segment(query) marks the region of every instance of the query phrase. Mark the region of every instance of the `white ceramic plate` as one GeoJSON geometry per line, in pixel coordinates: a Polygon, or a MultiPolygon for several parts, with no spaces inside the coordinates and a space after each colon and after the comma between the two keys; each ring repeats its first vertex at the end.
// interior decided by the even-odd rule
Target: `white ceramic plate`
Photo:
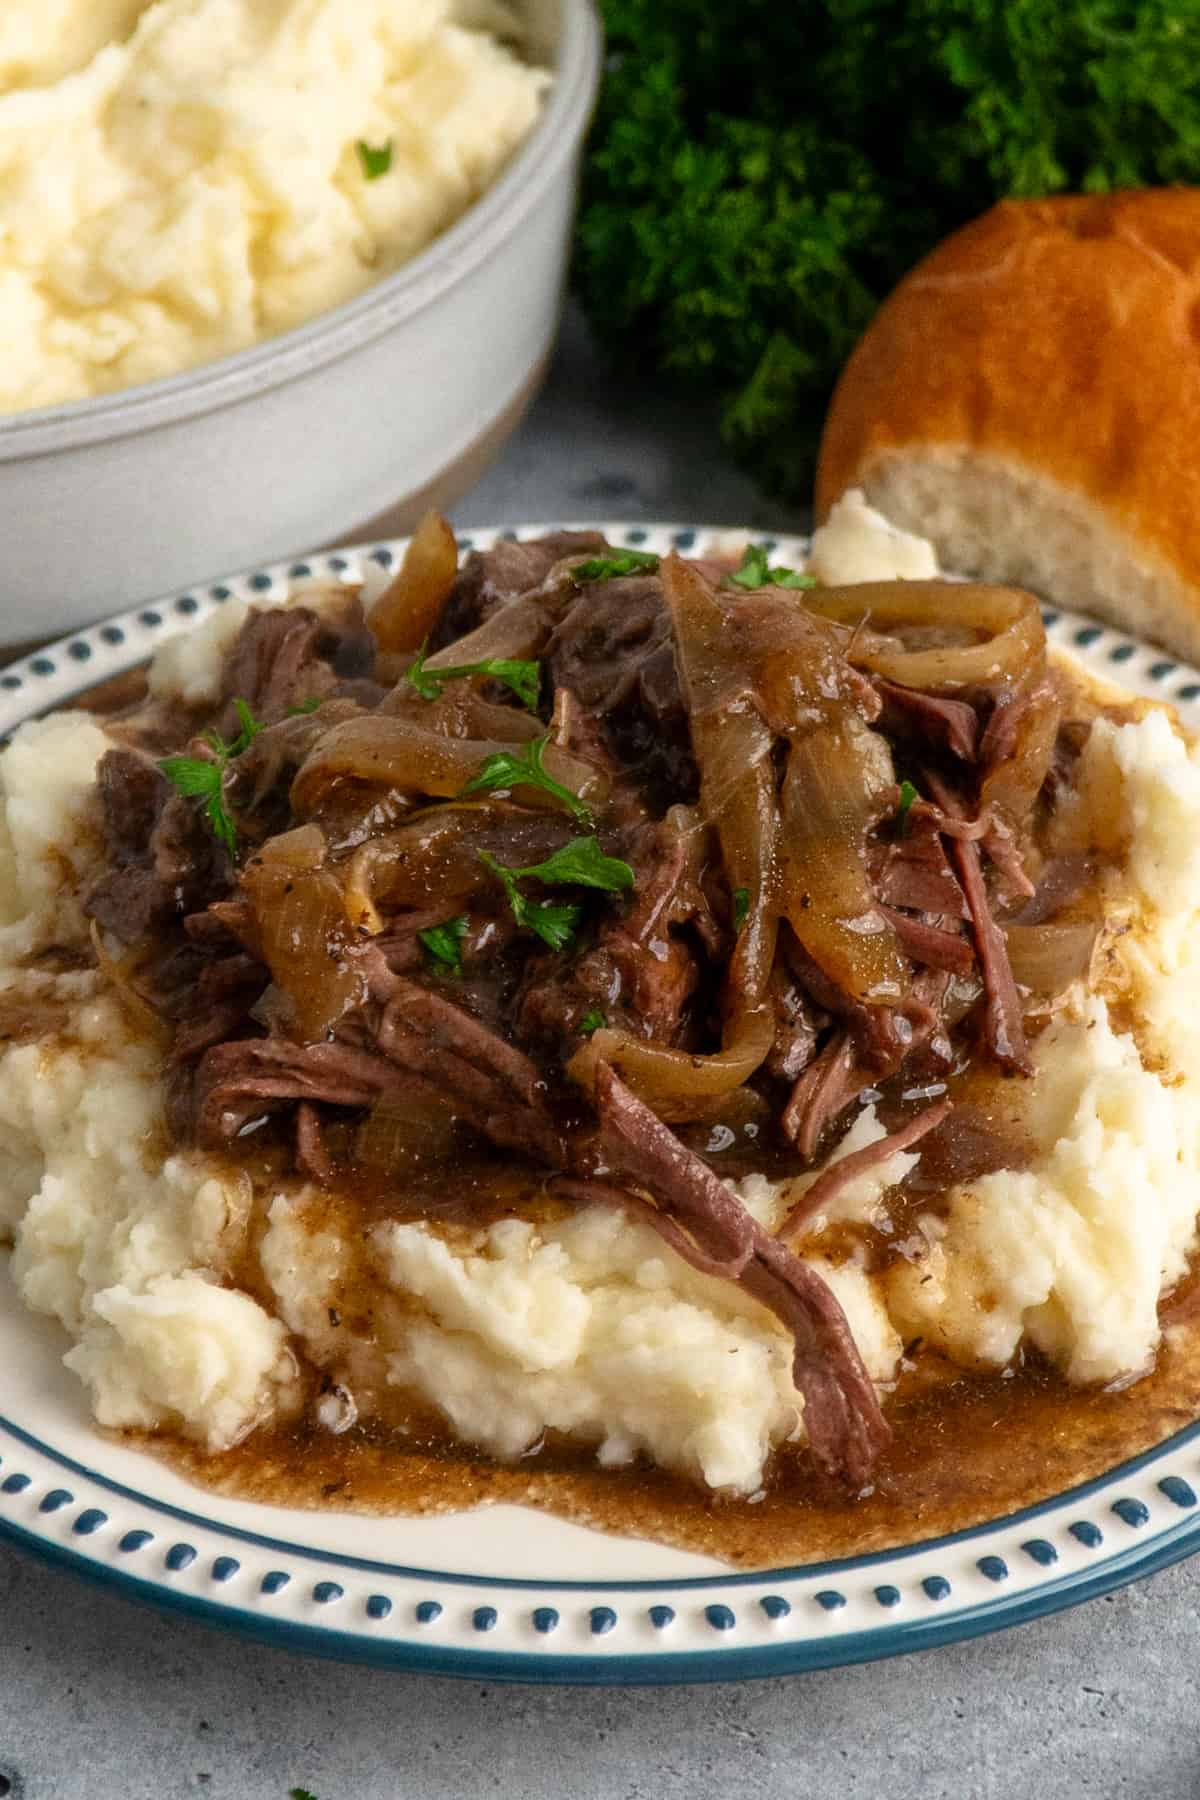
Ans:
{"type": "MultiPolygon", "coordinates": [[[[1200,1424],[1103,1477],[1021,1513],[908,1549],[818,1565],[734,1575],[710,1558],[607,1536],[512,1505],[443,1518],[385,1519],[274,1508],[209,1495],[154,1461],[92,1431],[79,1386],[60,1365],[65,1342],[54,1326],[23,1311],[0,1271],[0,1534],[43,1557],[140,1598],[278,1643],[333,1657],[495,1679],[614,1683],[720,1679],[777,1673],[880,1657],[999,1628],[1099,1594],[1200,1548],[1200,1424]]],[[[0,674],[0,734],[139,662],[164,638],[187,629],[235,594],[268,602],[315,580],[382,586],[403,545],[392,542],[250,572],[175,596],[67,639],[0,674]]],[[[1200,729],[1200,672],[1075,615],[1047,613],[1048,635],[1099,673],[1176,704],[1187,722],[1200,729]]],[[[694,527],[604,525],[614,543],[703,553],[746,536],[694,527]]],[[[779,539],[773,553],[784,563],[803,554],[801,540],[779,539]]],[[[469,541],[485,548],[498,534],[478,531],[469,541]]]]}

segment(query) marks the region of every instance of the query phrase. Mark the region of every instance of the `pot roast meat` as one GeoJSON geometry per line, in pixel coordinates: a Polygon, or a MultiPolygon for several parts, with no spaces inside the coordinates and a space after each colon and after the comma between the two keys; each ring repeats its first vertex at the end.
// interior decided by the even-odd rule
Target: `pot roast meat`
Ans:
{"type": "Polygon", "coordinates": [[[503,605],[541,586],[556,563],[567,557],[602,552],[608,548],[602,534],[595,530],[555,532],[539,539],[520,542],[501,539],[489,551],[472,551],[466,558],[431,638],[430,650],[437,651],[480,627],[503,605]]]}
{"type": "Polygon", "coordinates": [[[202,907],[213,892],[221,892],[228,883],[228,860],[198,815],[195,805],[175,792],[151,760],[132,748],[113,748],[99,760],[97,778],[108,865],[83,897],[84,912],[124,944],[133,944],[202,907]]]}
{"type": "Polygon", "coordinates": [[[923,811],[915,816],[912,810],[906,835],[877,845],[871,858],[871,867],[878,897],[888,905],[924,913],[967,917],[967,909],[960,885],[951,868],[936,820],[923,811]]]}
{"type": "Polygon", "coordinates": [[[225,704],[217,729],[232,740],[241,727],[233,701],[244,700],[256,720],[269,723],[283,718],[290,706],[339,693],[345,684],[367,680],[374,666],[375,644],[358,595],[346,595],[318,611],[306,606],[253,608],[227,655],[221,686],[225,704]]]}
{"type": "Polygon", "coordinates": [[[401,1099],[423,1083],[409,1071],[370,1051],[338,1042],[302,1046],[281,1038],[257,1038],[225,1042],[206,1050],[196,1070],[191,1092],[192,1136],[201,1149],[222,1149],[234,1140],[254,1121],[294,1101],[310,1101],[338,1107],[362,1108],[388,1093],[401,1099]]]}
{"type": "Polygon", "coordinates": [[[647,1040],[675,1045],[686,1029],[686,1008],[701,978],[699,953],[704,947],[715,950],[722,937],[703,891],[689,831],[674,817],[634,828],[620,848],[635,872],[635,886],[616,916],[601,919],[594,945],[573,957],[559,954],[533,962],[516,1001],[513,1026],[519,1038],[561,1048],[578,1035],[582,1020],[590,1011],[601,1011],[607,1024],[647,1040]]]}
{"type": "Polygon", "coordinates": [[[892,925],[905,952],[915,963],[953,971],[965,971],[973,965],[975,959],[970,941],[963,936],[955,920],[947,921],[935,915],[915,915],[884,906],[880,910],[892,925]]]}
{"type": "Polygon", "coordinates": [[[883,705],[882,725],[885,730],[902,738],[919,741],[927,755],[930,745],[963,761],[972,762],[976,756],[979,734],[979,721],[975,708],[963,701],[909,689],[880,677],[875,677],[875,686],[883,705]]]}
{"type": "Polygon", "coordinates": [[[778,1237],[787,1240],[819,1212],[829,1207],[850,1183],[888,1161],[892,1156],[905,1151],[943,1123],[951,1109],[951,1101],[943,1100],[926,1109],[893,1132],[859,1149],[841,1157],[823,1170],[791,1208],[779,1228],[778,1237]]]}
{"type": "Polygon", "coordinates": [[[555,686],[569,690],[587,712],[602,720],[617,759],[640,791],[659,798],[663,803],[689,801],[699,788],[670,620],[659,575],[639,575],[586,584],[558,623],[546,648],[546,662],[555,686]]]}
{"type": "Polygon", "coordinates": [[[372,1044],[391,1062],[449,1094],[464,1121],[489,1141],[555,1167],[562,1164],[562,1140],[547,1107],[547,1084],[531,1060],[478,1018],[422,983],[393,972],[377,954],[371,961],[368,977],[373,998],[382,1008],[369,1028],[372,1044]]]}
{"type": "Polygon", "coordinates": [[[992,913],[982,873],[978,847],[973,843],[957,840],[952,847],[971,915],[972,927],[986,992],[985,1027],[987,1045],[1000,1065],[1013,1073],[1032,1074],[1032,1067],[1024,1030],[1021,1001],[1011,969],[1004,935],[992,913]]]}
{"type": "Polygon", "coordinates": [[[642,1188],[688,1235],[707,1259],[737,1268],[737,1282],[776,1315],[793,1336],[793,1377],[804,1400],[804,1425],[814,1457],[827,1471],[860,1486],[867,1478],[891,1434],[839,1303],[818,1274],[757,1223],[733,1193],[620,1080],[606,1064],[597,1069],[595,1098],[602,1154],[618,1175],[642,1188]]]}
{"type": "Polygon", "coordinates": [[[295,1160],[298,1173],[324,1186],[331,1185],[336,1178],[336,1170],[323,1141],[320,1116],[316,1107],[310,1101],[301,1101],[296,1108],[295,1139],[295,1160]]]}
{"type": "Polygon", "coordinates": [[[181,991],[177,1005],[169,1009],[175,1029],[171,1058],[179,1063],[202,1054],[212,1046],[244,1033],[252,1010],[268,982],[268,972],[256,958],[246,953],[235,953],[205,964],[196,980],[181,991]]]}

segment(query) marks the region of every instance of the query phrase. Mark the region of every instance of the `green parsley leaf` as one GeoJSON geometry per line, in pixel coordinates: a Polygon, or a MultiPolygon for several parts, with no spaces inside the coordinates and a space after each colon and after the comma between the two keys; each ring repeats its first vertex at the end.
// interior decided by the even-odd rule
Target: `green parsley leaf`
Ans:
{"type": "Polygon", "coordinates": [[[542,863],[518,869],[508,868],[484,850],[478,853],[485,866],[503,884],[516,924],[537,934],[554,949],[564,949],[578,927],[583,907],[577,903],[558,904],[532,901],[520,891],[520,880],[537,879],[548,885],[577,884],[615,892],[632,887],[635,872],[622,860],[605,856],[594,838],[576,838],[542,863]]]}
{"type": "Polygon", "coordinates": [[[367,181],[373,181],[389,172],[392,164],[393,141],[390,137],[382,146],[373,147],[364,140],[357,140],[356,147],[363,174],[367,181]]]}
{"type": "Polygon", "coordinates": [[[579,584],[604,581],[637,573],[652,573],[657,571],[660,565],[660,559],[656,554],[630,549],[610,556],[590,559],[576,565],[570,572],[572,580],[579,584]]]}
{"type": "Polygon", "coordinates": [[[295,1787],[289,1790],[289,1800],[317,1800],[317,1797],[305,1788],[295,1787]]]}
{"type": "Polygon", "coordinates": [[[791,589],[811,588],[817,586],[816,577],[797,572],[785,566],[770,567],[767,545],[746,545],[739,568],[728,576],[729,582],[751,590],[773,585],[791,589]]]}
{"type": "Polygon", "coordinates": [[[740,887],[733,890],[733,922],[735,931],[740,933],[745,923],[749,909],[749,889],[745,887],[740,887]]]}
{"type": "Polygon", "coordinates": [[[235,699],[234,706],[241,728],[237,736],[228,744],[214,729],[204,736],[213,754],[212,760],[177,756],[162,759],[158,766],[181,795],[204,799],[204,809],[214,835],[226,850],[231,860],[236,859],[237,849],[236,827],[224,803],[224,784],[229,762],[241,755],[265,728],[264,724],[255,720],[247,703],[241,699],[235,699]]]}
{"type": "Polygon", "coordinates": [[[728,576],[729,582],[751,590],[767,585],[769,581],[769,571],[768,554],[764,546],[746,545],[739,568],[728,576]]]}
{"type": "Polygon", "coordinates": [[[510,909],[518,926],[533,931],[555,950],[564,949],[573,936],[582,915],[582,908],[578,903],[558,904],[531,901],[519,891],[518,878],[524,872],[508,869],[485,851],[479,851],[479,856],[486,868],[500,880],[505,889],[510,909]]]}
{"type": "Polygon", "coordinates": [[[591,1036],[596,1030],[606,1027],[607,1023],[606,1015],[599,1009],[593,1007],[586,1012],[580,1022],[578,1029],[581,1036],[591,1036]]]}
{"type": "Polygon", "coordinates": [[[179,792],[186,797],[199,797],[210,798],[219,795],[221,783],[221,770],[218,764],[204,759],[181,756],[173,756],[160,761],[159,767],[179,792]]]}
{"type": "Polygon", "coordinates": [[[513,659],[491,658],[467,665],[430,669],[426,668],[426,648],[423,644],[405,675],[421,697],[428,701],[437,700],[446,682],[466,677],[487,676],[502,682],[531,711],[536,710],[539,696],[541,671],[539,662],[513,659]]]}
{"type": "Polygon", "coordinates": [[[467,919],[465,915],[459,915],[440,925],[418,931],[417,937],[432,963],[445,965],[453,975],[462,975],[461,945],[467,929],[467,919]]]}
{"type": "Polygon", "coordinates": [[[321,697],[311,697],[303,701],[287,707],[286,717],[292,717],[313,714],[323,703],[321,697]]]}
{"type": "Polygon", "coordinates": [[[591,824],[591,811],[580,798],[545,772],[543,765],[544,755],[550,737],[547,733],[512,752],[499,752],[487,758],[476,775],[470,779],[460,791],[460,798],[476,792],[503,791],[522,786],[536,787],[552,795],[563,803],[580,824],[591,824]]]}
{"type": "Polygon", "coordinates": [[[540,864],[511,871],[516,878],[535,878],[549,885],[577,884],[612,892],[633,888],[635,878],[633,869],[624,861],[604,854],[595,835],[573,839],[540,864]]]}
{"type": "Polygon", "coordinates": [[[232,702],[242,730],[230,746],[228,752],[229,757],[235,757],[243,753],[253,741],[265,728],[264,723],[255,720],[246,701],[239,698],[232,702]]]}
{"type": "Polygon", "coordinates": [[[906,836],[909,811],[915,800],[919,798],[918,790],[910,781],[904,780],[901,784],[899,792],[899,800],[896,815],[898,836],[906,836]]]}
{"type": "Polygon", "coordinates": [[[577,931],[583,909],[578,903],[532,903],[522,900],[518,922],[535,932],[550,948],[557,951],[566,948],[577,931]]]}

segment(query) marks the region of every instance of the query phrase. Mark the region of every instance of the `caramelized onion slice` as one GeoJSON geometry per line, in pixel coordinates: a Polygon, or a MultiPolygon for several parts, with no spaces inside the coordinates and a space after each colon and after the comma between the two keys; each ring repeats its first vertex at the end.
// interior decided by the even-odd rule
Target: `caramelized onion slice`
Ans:
{"type": "Polygon", "coordinates": [[[766,994],[779,930],[776,903],[778,816],[771,750],[775,738],[752,699],[750,675],[742,660],[726,612],[710,585],[693,566],[672,555],[662,563],[664,592],[673,620],[681,676],[688,699],[692,741],[701,776],[700,815],[716,830],[730,892],[745,892],[746,913],[726,974],[722,997],[722,1051],[706,1057],[632,1038],[611,1029],[599,1029],[571,1060],[567,1074],[590,1091],[600,1062],[610,1064],[638,1097],[666,1121],[679,1122],[710,1116],[714,1102],[743,1085],[763,1063],[774,1040],[774,1021],[766,994]]]}
{"type": "Polygon", "coordinates": [[[89,923],[91,941],[99,970],[115,990],[118,1000],[133,1022],[152,1037],[165,1041],[168,1034],[168,1028],[164,1020],[133,983],[132,974],[139,961],[139,953],[136,949],[128,951],[118,959],[111,956],[106,947],[98,922],[93,918],[89,923]]]}
{"type": "Polygon", "coordinates": [[[570,838],[572,826],[565,814],[538,813],[488,798],[425,808],[394,830],[363,843],[341,868],[349,922],[374,934],[381,928],[380,906],[389,911],[445,905],[447,917],[481,889],[495,889],[495,879],[480,860],[479,850],[486,850],[506,862],[525,867],[543,861],[570,838]]]}
{"type": "Polygon", "coordinates": [[[895,782],[887,743],[849,710],[839,724],[812,731],[792,743],[781,794],[781,907],[804,949],[836,985],[864,1005],[898,1002],[907,989],[912,973],[893,926],[879,906],[865,863],[865,836],[880,816],[895,782]]]}
{"type": "Polygon", "coordinates": [[[354,1163],[384,1176],[411,1174],[447,1160],[457,1145],[457,1116],[453,1099],[418,1078],[411,1079],[402,1105],[389,1095],[378,1100],[356,1134],[354,1163]]]}
{"type": "Polygon", "coordinates": [[[980,813],[993,812],[1014,826],[1026,821],[1045,783],[1053,758],[1062,710],[1061,700],[1050,679],[1043,678],[1025,682],[1010,699],[999,704],[989,724],[980,747],[981,758],[989,764],[980,791],[980,813]]]}
{"type": "MultiPolygon", "coordinates": [[[[425,667],[435,672],[440,668],[458,666],[494,659],[529,660],[538,658],[543,650],[553,625],[550,611],[540,598],[530,595],[500,606],[484,623],[468,634],[457,639],[427,659],[425,667]]],[[[398,681],[394,691],[384,699],[380,709],[383,713],[401,710],[413,696],[413,687],[402,677],[401,661],[406,668],[410,658],[390,657],[384,665],[388,678],[398,681]]],[[[471,692],[471,683],[460,684],[471,692]]]]}
{"type": "MultiPolygon", "coordinates": [[[[476,739],[441,735],[410,710],[400,713],[367,715],[336,726],[320,739],[297,774],[291,793],[293,810],[302,817],[314,813],[335,781],[354,780],[439,798],[456,796],[490,756],[511,750],[514,739],[476,739]]],[[[607,785],[597,768],[552,745],[546,749],[544,767],[551,776],[590,805],[601,804],[607,785]]],[[[521,787],[516,790],[522,803],[541,808],[559,807],[559,802],[539,789],[521,787]]],[[[502,709],[514,719],[522,717],[515,709],[502,709]]]]}
{"type": "Polygon", "coordinates": [[[596,1031],[568,1064],[567,1074],[590,1093],[599,1063],[609,1064],[632,1091],[664,1121],[675,1123],[711,1118],[714,1104],[746,1083],[765,1060],[774,1038],[774,1020],[766,1007],[744,1012],[727,1033],[726,1048],[712,1055],[694,1055],[667,1046],[638,1040],[606,1027],[596,1031]]]}
{"type": "Polygon", "coordinates": [[[324,835],[310,825],[268,840],[241,870],[241,888],[254,909],[262,955],[276,987],[285,998],[288,1027],[301,1042],[320,1042],[345,1013],[366,999],[366,978],[353,950],[356,935],[349,929],[341,885],[326,864],[324,835]]]}
{"type": "Polygon", "coordinates": [[[416,651],[431,634],[457,577],[458,553],[455,536],[448,522],[434,510],[423,515],[410,541],[399,570],[371,611],[369,622],[382,652],[416,651]]]}
{"type": "Polygon", "coordinates": [[[1088,975],[1099,930],[1097,921],[1078,920],[1056,924],[1028,925],[1011,924],[1004,927],[1010,965],[1016,982],[1041,997],[1051,997],[1062,992],[1074,981],[1088,975]]]}
{"type": "Polygon", "coordinates": [[[805,593],[804,604],[810,611],[843,624],[867,626],[848,647],[850,661],[903,686],[936,693],[952,693],[973,687],[1018,682],[1045,663],[1045,633],[1036,599],[1022,590],[985,584],[924,580],[861,583],[846,587],[819,588],[805,593]],[[889,627],[923,627],[983,637],[981,641],[953,646],[906,650],[879,637],[889,627]]]}

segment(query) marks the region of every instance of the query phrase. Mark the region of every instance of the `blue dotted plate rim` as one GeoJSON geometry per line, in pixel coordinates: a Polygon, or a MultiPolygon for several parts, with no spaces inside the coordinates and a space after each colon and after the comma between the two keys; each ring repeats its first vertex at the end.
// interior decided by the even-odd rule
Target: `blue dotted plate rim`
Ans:
{"type": "MultiPolygon", "coordinates": [[[[649,1580],[523,1579],[370,1560],[259,1533],[174,1506],[85,1465],[0,1412],[0,1535],[43,1559],[131,1596],[272,1643],[344,1660],[493,1679],[614,1684],[745,1678],[859,1662],[978,1635],[1108,1592],[1200,1549],[1200,1461],[1185,1460],[1200,1434],[1200,1421],[1107,1473],[1007,1516],[939,1538],[843,1559],[759,1571],[649,1580]],[[256,1550],[294,1567],[262,1571],[253,1608],[232,1598],[256,1550]],[[158,1531],[124,1522],[115,1549],[108,1540],[109,1515],[125,1504],[143,1510],[158,1531]],[[161,1531],[164,1518],[220,1542],[204,1551],[161,1531]],[[115,1563],[153,1547],[163,1572],[146,1575],[115,1563]],[[329,1618],[356,1604],[356,1627],[319,1622],[305,1615],[314,1608],[329,1618]],[[394,1596],[364,1589],[363,1578],[406,1586],[394,1596]],[[490,1595],[459,1618],[464,1590],[490,1595]],[[16,1465],[23,1461],[51,1472],[44,1482],[16,1465]],[[8,1516],[5,1505],[27,1511],[38,1500],[32,1520],[8,1516]],[[1025,1535],[1036,1519],[1057,1539],[1025,1535]],[[344,1577],[304,1575],[314,1562],[344,1577]],[[55,1484],[54,1469],[70,1477],[75,1492],[55,1484]],[[574,1647],[582,1635],[604,1655],[574,1647]],[[1140,1478],[1164,1470],[1151,1491],[1140,1478]],[[571,1636],[568,1655],[549,1646],[571,1636]],[[983,1553],[964,1565],[965,1549],[983,1553]]],[[[159,643],[201,621],[233,597],[270,602],[313,583],[383,587],[405,543],[394,540],[303,557],[196,586],[73,634],[0,672],[0,734],[143,662],[159,643]]],[[[1200,724],[1200,674],[1162,652],[1075,613],[1043,611],[1050,642],[1123,687],[1174,703],[1188,722],[1200,724]]],[[[600,522],[611,541],[656,549],[708,550],[754,536],[784,560],[804,554],[803,538],[705,526],[600,522]]],[[[562,528],[542,524],[465,533],[462,548],[562,528]]]]}

